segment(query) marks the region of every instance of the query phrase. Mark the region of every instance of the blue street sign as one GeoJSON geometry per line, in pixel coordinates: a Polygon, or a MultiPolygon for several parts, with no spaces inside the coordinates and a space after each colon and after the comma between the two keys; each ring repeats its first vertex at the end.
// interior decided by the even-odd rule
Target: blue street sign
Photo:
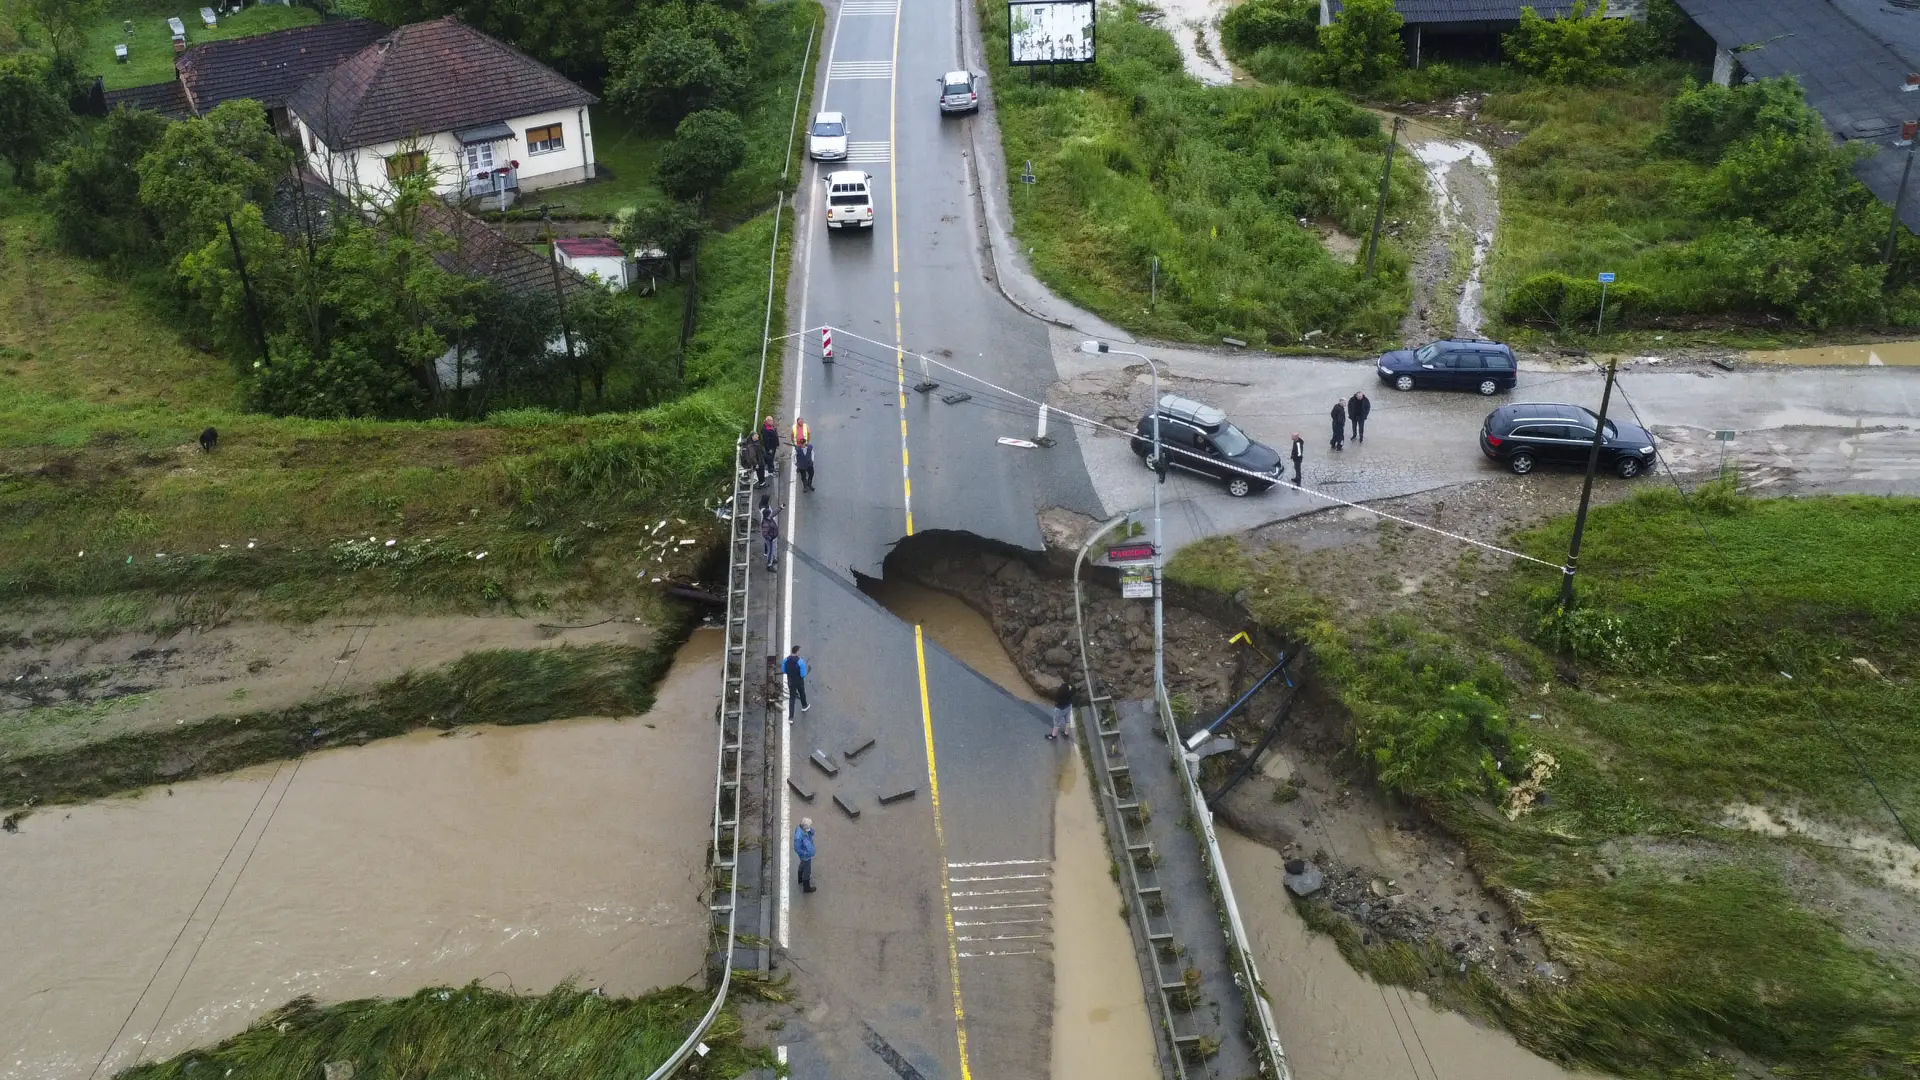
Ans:
{"type": "Polygon", "coordinates": [[[1598,275],[1598,282],[1605,284],[1609,284],[1615,282],[1615,274],[1612,272],[1603,272],[1598,275]]]}

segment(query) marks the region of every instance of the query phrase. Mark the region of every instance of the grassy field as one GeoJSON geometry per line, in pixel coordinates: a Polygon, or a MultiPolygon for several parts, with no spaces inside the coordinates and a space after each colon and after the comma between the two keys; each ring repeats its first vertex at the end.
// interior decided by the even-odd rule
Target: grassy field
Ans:
{"type": "Polygon", "coordinates": [[[241,411],[241,385],[227,361],[196,348],[146,294],[52,248],[47,221],[32,202],[18,197],[0,209],[0,304],[16,316],[0,323],[0,593],[9,602],[66,602],[123,593],[146,597],[215,594],[247,615],[309,617],[343,606],[486,610],[515,606],[614,601],[649,589],[637,570],[688,572],[680,560],[656,564],[641,537],[663,514],[696,521],[720,490],[734,437],[749,421],[764,302],[770,214],[712,239],[703,250],[703,306],[687,358],[686,397],[644,412],[572,417],[533,411],[498,413],[482,423],[321,421],[276,418],[241,411]],[[210,425],[222,434],[218,451],[201,454],[195,436],[210,425]]]}
{"type": "Polygon", "coordinates": [[[118,7],[89,33],[81,63],[83,73],[104,75],[107,90],[173,81],[175,77],[171,32],[165,19],[178,16],[186,26],[188,45],[259,34],[319,22],[319,14],[310,7],[255,4],[234,15],[220,16],[216,28],[205,29],[198,14],[202,3],[183,0],[177,3],[137,3],[118,7]],[[123,64],[115,60],[114,45],[129,45],[129,61],[123,64]],[[133,34],[125,33],[125,22],[132,22],[133,34]]]}
{"type": "MultiPolygon", "coordinates": [[[[672,1053],[712,1001],[707,993],[679,986],[632,998],[605,997],[564,985],[541,995],[514,995],[476,985],[423,989],[409,998],[356,1000],[323,1007],[302,998],[265,1016],[247,1031],[220,1044],[124,1071],[121,1080],[170,1080],[215,1075],[232,1080],[291,1080],[318,1077],[329,1062],[350,1061],[357,1076],[370,1078],[511,1076],[536,1080],[616,1080],[647,1076],[672,1053]]],[[[705,1038],[710,1053],[691,1062],[679,1075],[720,1080],[774,1065],[771,1052],[744,1047],[740,1018],[730,1010],[719,1016],[705,1038]]]]}
{"type": "MultiPolygon", "coordinates": [[[[1461,560],[1487,597],[1455,619],[1337,616],[1307,587],[1301,559],[1246,555],[1235,542],[1217,541],[1176,559],[1175,579],[1220,592],[1248,588],[1256,618],[1311,642],[1316,676],[1339,703],[1358,763],[1465,843],[1479,877],[1542,935],[1571,977],[1564,987],[1511,992],[1413,945],[1369,942],[1331,913],[1309,904],[1308,918],[1338,937],[1351,959],[1383,979],[1420,987],[1510,1028],[1528,1047],[1563,1061],[1628,1077],[1732,1078],[1732,1058],[1748,1056],[1782,1076],[1920,1076],[1920,940],[1909,931],[1920,911],[1920,855],[1904,850],[1888,801],[1911,823],[1920,818],[1920,632],[1920,579],[1910,569],[1920,545],[1920,501],[1853,497],[1755,502],[1709,489],[1696,519],[1673,493],[1659,489],[1593,513],[1582,556],[1582,604],[1573,620],[1546,616],[1558,577],[1552,570],[1489,570],[1461,560]],[[1511,819],[1495,810],[1538,753],[1551,757],[1544,800],[1511,819]]],[[[1542,558],[1565,550],[1567,521],[1515,538],[1542,558]]]]}
{"type": "MultiPolygon", "coordinates": [[[[1074,70],[1038,77],[1006,66],[1006,7],[985,4],[980,11],[1005,157],[1014,175],[1030,159],[1039,182],[1009,193],[1017,235],[1042,280],[1069,299],[1131,330],[1171,339],[1212,340],[1229,335],[1259,344],[1296,344],[1316,330],[1316,346],[1360,345],[1395,333],[1408,298],[1405,255],[1396,243],[1387,243],[1372,282],[1354,264],[1332,257],[1299,218],[1330,222],[1351,236],[1368,232],[1386,141],[1377,119],[1332,91],[1297,86],[1203,87],[1187,77],[1169,34],[1138,22],[1133,4],[1102,10],[1098,30],[1102,60],[1091,73],[1074,70]],[[1153,258],[1159,257],[1158,303],[1149,305],[1153,258]]],[[[1394,174],[1394,206],[1426,207],[1418,165],[1403,156],[1394,174]]]]}
{"type": "MultiPolygon", "coordinates": [[[[748,128],[749,158],[712,200],[715,214],[725,224],[760,214],[772,203],[788,147],[796,87],[804,94],[811,94],[813,65],[818,62],[819,32],[824,13],[816,0],[776,0],[753,7],[755,54],[748,101],[741,110],[748,128]],[[809,30],[814,31],[811,51],[808,46],[809,30]]],[[[540,193],[558,216],[609,217],[620,209],[661,195],[653,181],[653,172],[672,133],[649,129],[613,106],[603,103],[592,110],[595,158],[610,175],[604,180],[540,193]]]]}

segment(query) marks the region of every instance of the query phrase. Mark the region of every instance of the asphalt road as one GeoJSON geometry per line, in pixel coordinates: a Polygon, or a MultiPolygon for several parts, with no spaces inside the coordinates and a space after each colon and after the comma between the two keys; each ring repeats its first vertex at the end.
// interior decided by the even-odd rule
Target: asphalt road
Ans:
{"type": "Polygon", "coordinates": [[[798,894],[789,864],[774,921],[776,943],[800,978],[809,1013],[780,1036],[796,1078],[1045,1076],[1050,1058],[1052,987],[1047,879],[1053,854],[1054,760],[1031,751],[1044,722],[1035,710],[964,666],[856,590],[857,575],[878,576],[890,547],[907,535],[954,529],[1031,549],[1042,547],[1036,511],[1060,504],[1090,512],[1098,503],[1071,431],[1052,450],[1001,446],[1000,436],[1033,438],[1038,409],[936,369],[937,389],[920,393],[922,353],[1037,402],[1057,379],[1045,326],[1004,301],[987,275],[992,257],[982,251],[982,206],[969,159],[977,117],[942,117],[936,83],[946,70],[985,67],[962,57],[962,4],[846,0],[830,17],[815,107],[847,114],[851,160],[807,165],[796,198],[796,264],[789,291],[789,326],[804,330],[786,344],[783,433],[797,412],[810,425],[819,469],[814,492],[793,492],[788,453],[778,489],[791,548],[780,564],[777,652],[798,644],[811,663],[810,710],[787,726],[787,769],[815,797],[810,804],[782,790],[782,834],[807,815],[818,829],[817,893],[798,894]],[[872,232],[827,232],[821,178],[843,167],[871,173],[876,218],[872,232]],[[822,362],[818,326],[835,327],[835,362],[822,362]],[[830,778],[808,759],[822,749],[842,770],[830,778]],[[881,808],[879,794],[914,786],[914,797],[881,808]],[[843,749],[872,736],[876,746],[848,764],[843,749]],[[856,801],[857,821],[831,801],[834,792],[856,801]]]}
{"type": "MultiPolygon", "coordinates": [[[[1174,472],[1162,491],[1162,519],[1170,552],[1204,536],[1240,531],[1333,506],[1333,499],[1364,503],[1492,477],[1527,483],[1481,456],[1478,429],[1493,406],[1510,401],[1556,401],[1599,407],[1603,378],[1593,370],[1522,370],[1516,390],[1487,399],[1471,393],[1417,390],[1403,394],[1380,383],[1368,363],[1136,345],[1160,364],[1163,393],[1174,392],[1219,406],[1251,436],[1283,450],[1296,430],[1306,442],[1304,492],[1280,488],[1241,499],[1231,498],[1216,481],[1174,472]],[[1374,401],[1365,443],[1329,451],[1331,406],[1359,389],[1374,401]]],[[[1688,486],[1712,476],[1720,466],[1722,448],[1713,432],[1733,429],[1726,463],[1741,472],[1743,487],[1778,493],[1920,494],[1920,371],[1908,368],[1747,368],[1733,372],[1632,364],[1622,369],[1609,416],[1633,420],[1635,411],[1657,437],[1662,458],[1688,486]]],[[[1131,358],[1077,353],[1081,334],[1055,329],[1052,335],[1062,380],[1048,400],[1094,419],[1132,424],[1151,398],[1146,366],[1131,358]]],[[[1144,508],[1151,499],[1150,476],[1119,434],[1082,435],[1086,464],[1099,495],[1102,516],[1144,508]]],[[[1629,487],[1662,481],[1653,475],[1630,481],[1604,475],[1597,484],[1629,487]]],[[[1476,536],[1469,521],[1460,530],[1476,536]]]]}

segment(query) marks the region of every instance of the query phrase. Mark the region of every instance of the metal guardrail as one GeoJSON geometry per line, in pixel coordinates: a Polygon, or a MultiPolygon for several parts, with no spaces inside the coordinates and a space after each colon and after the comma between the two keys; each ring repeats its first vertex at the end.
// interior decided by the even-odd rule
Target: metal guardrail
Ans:
{"type": "MultiPolygon", "coordinates": [[[[745,667],[754,533],[752,507],[755,473],[742,467],[736,446],[734,485],[729,518],[728,585],[722,675],[711,856],[715,898],[725,891],[726,902],[709,904],[715,917],[725,916],[720,979],[712,1004],[680,1046],[647,1080],[667,1080],[693,1056],[726,1002],[730,988],[737,934],[739,829],[746,685],[745,667]]],[[[767,310],[754,415],[760,416],[777,273],[781,218],[785,203],[785,181],[789,172],[805,77],[812,60],[811,48],[817,28],[810,28],[801,67],[788,143],[788,164],[783,170],[770,255],[767,310]]]]}
{"type": "Polygon", "coordinates": [[[1197,761],[1181,743],[1169,700],[1163,693],[1158,696],[1158,706],[1168,745],[1188,795],[1193,819],[1198,825],[1208,857],[1210,874],[1220,907],[1226,919],[1229,943],[1237,961],[1236,981],[1250,1002],[1257,1024],[1261,1050],[1276,1080],[1290,1080],[1291,1074],[1263,985],[1259,978],[1213,824],[1213,815],[1197,782],[1197,761]]]}

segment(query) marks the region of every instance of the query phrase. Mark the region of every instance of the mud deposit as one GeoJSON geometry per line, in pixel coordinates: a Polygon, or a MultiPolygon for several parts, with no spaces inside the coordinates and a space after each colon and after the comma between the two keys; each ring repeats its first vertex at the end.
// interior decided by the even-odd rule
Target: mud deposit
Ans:
{"type": "Polygon", "coordinates": [[[717,634],[700,631],[682,648],[651,713],[627,720],[585,719],[518,728],[463,728],[443,736],[427,732],[119,799],[35,813],[0,843],[0,1075],[32,1079],[86,1077],[105,1056],[101,1075],[234,1034],[262,1013],[304,993],[330,1001],[482,979],[495,986],[539,991],[570,977],[624,995],[697,976],[704,947],[703,869],[710,795],[717,634]]]}
{"type": "MultiPolygon", "coordinates": [[[[1107,1080],[1152,1080],[1159,1075],[1142,982],[1127,924],[1118,914],[1122,896],[1108,874],[1109,854],[1079,757],[1069,746],[1046,743],[1035,729],[1033,752],[1054,752],[1059,760],[1052,887],[1051,950],[1054,973],[1052,1077],[1097,1077],[1107,1080]]],[[[960,600],[910,582],[895,580],[870,584],[866,590],[897,616],[919,622],[941,647],[1009,691],[1030,700],[1039,700],[984,618],[960,600]]]]}
{"type": "Polygon", "coordinates": [[[1266,986],[1296,1080],[1422,1080],[1432,1077],[1476,1077],[1488,1080],[1576,1080],[1577,1075],[1524,1050],[1503,1033],[1477,1025],[1462,1015],[1432,1007],[1421,994],[1375,983],[1348,966],[1332,939],[1309,931],[1284,894],[1282,857],[1269,848],[1228,831],[1219,837],[1262,978],[1266,986]]]}

